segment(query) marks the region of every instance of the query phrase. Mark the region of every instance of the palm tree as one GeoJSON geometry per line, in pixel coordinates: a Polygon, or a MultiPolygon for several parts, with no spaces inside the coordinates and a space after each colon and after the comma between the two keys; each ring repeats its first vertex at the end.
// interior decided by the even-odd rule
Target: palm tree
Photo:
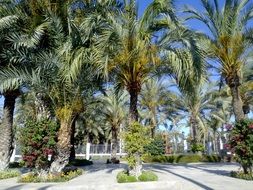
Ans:
{"type": "Polygon", "coordinates": [[[119,131],[124,119],[125,119],[125,108],[124,110],[126,103],[126,93],[121,93],[120,91],[117,95],[114,91],[109,91],[105,96],[101,97],[101,103],[103,104],[104,108],[101,110],[106,122],[111,126],[112,140],[112,148],[111,159],[113,163],[117,162],[116,152],[117,154],[118,137],[119,131]]]}
{"type": "MultiPolygon", "coordinates": [[[[242,70],[245,63],[245,58],[250,47],[252,29],[247,25],[252,19],[251,15],[253,15],[252,2],[248,0],[243,1],[233,0],[225,0],[224,6],[222,8],[217,0],[201,0],[200,2],[204,9],[204,12],[202,13],[191,8],[186,8],[184,12],[189,14],[188,19],[197,19],[208,27],[210,34],[202,34],[203,47],[207,48],[208,55],[216,59],[220,65],[218,69],[224,79],[229,87],[231,92],[233,109],[236,121],[240,120],[244,118],[243,105],[242,98],[239,91],[239,88],[242,82],[242,70]]],[[[213,67],[216,67],[214,63],[213,67]]],[[[213,64],[214,62],[209,63],[213,64]]]]}
{"type": "Polygon", "coordinates": [[[140,95],[140,100],[141,110],[143,117],[147,120],[149,120],[151,138],[155,138],[155,131],[159,124],[160,124],[165,121],[165,117],[162,111],[163,111],[163,107],[165,104],[167,95],[167,91],[165,86],[162,82],[157,79],[150,79],[144,83],[143,88],[140,95]]]}
{"type": "Polygon", "coordinates": [[[231,97],[229,94],[228,88],[227,90],[226,88],[222,90],[217,91],[219,92],[214,92],[214,96],[215,96],[213,103],[214,107],[207,116],[207,121],[206,121],[209,128],[210,130],[211,128],[211,136],[213,140],[213,149],[216,154],[218,152],[217,143],[218,145],[217,138],[218,130],[221,129],[221,131],[219,135],[222,137],[223,135],[223,125],[229,123],[233,112],[231,102],[231,97]]]}
{"type": "Polygon", "coordinates": [[[186,93],[183,91],[179,91],[179,93],[171,93],[170,98],[170,102],[173,102],[173,106],[177,109],[178,109],[179,113],[184,115],[188,120],[190,124],[191,128],[191,135],[194,143],[200,143],[203,136],[205,141],[205,139],[207,130],[206,123],[206,116],[205,118],[206,111],[211,110],[215,108],[215,105],[212,104],[214,100],[215,96],[208,86],[201,85],[196,88],[195,89],[194,93],[188,94],[190,93],[186,93]]]}
{"type": "Polygon", "coordinates": [[[108,25],[108,29],[104,31],[99,41],[99,43],[104,50],[104,55],[108,64],[104,65],[105,70],[110,72],[115,77],[116,87],[119,88],[126,88],[130,96],[129,118],[131,122],[138,120],[138,113],[137,109],[138,97],[141,91],[142,85],[159,62],[158,55],[158,47],[151,41],[154,35],[155,29],[152,28],[155,21],[162,17],[162,12],[169,17],[170,16],[173,21],[175,16],[171,0],[164,1],[160,0],[156,0],[151,3],[142,16],[138,20],[136,1],[131,0],[125,4],[125,9],[120,18],[112,19],[108,25]]]}
{"type": "MultiPolygon", "coordinates": [[[[28,31],[29,27],[23,27],[23,23],[29,22],[29,16],[21,10],[24,8],[15,1],[2,1],[0,9],[0,31],[1,35],[0,40],[0,70],[4,72],[7,69],[14,67],[18,69],[31,66],[31,64],[29,56],[29,52],[34,51],[41,43],[45,29],[45,25],[40,25],[30,30],[28,36],[28,31]],[[20,41],[21,37],[24,41],[20,41]]],[[[13,131],[12,133],[13,118],[13,114],[15,106],[15,102],[16,98],[20,95],[20,86],[15,86],[5,85],[1,84],[0,92],[4,95],[5,100],[4,101],[3,121],[0,127],[2,132],[0,136],[1,144],[0,151],[1,149],[0,162],[0,171],[8,167],[9,159],[11,155],[12,151],[13,131]]]]}
{"type": "MultiPolygon", "coordinates": [[[[13,90],[4,90],[6,91],[1,90],[1,94],[5,95],[4,96],[4,106],[2,123],[0,124],[0,128],[1,132],[0,139],[1,144],[0,149],[0,170],[3,170],[7,168],[9,163],[9,160],[11,156],[13,148],[12,145],[13,138],[12,140],[13,132],[12,130],[13,126],[13,115],[15,104],[15,99],[19,96],[19,92],[18,88],[13,90]]],[[[18,17],[18,16],[14,14],[15,13],[10,10],[10,8],[6,3],[5,5],[6,1],[1,3],[0,12],[0,34],[1,32],[0,41],[0,53],[3,54],[4,49],[10,48],[12,46],[8,46],[7,36],[11,34],[10,33],[14,31],[13,26],[17,23],[18,17]]],[[[0,64],[1,68],[8,66],[8,61],[1,56],[0,59],[0,64]]]]}

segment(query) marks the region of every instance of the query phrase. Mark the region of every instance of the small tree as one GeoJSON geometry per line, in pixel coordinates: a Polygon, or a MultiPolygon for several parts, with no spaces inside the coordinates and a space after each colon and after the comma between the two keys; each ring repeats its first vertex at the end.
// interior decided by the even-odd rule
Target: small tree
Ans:
{"type": "Polygon", "coordinates": [[[25,126],[20,129],[19,142],[20,140],[22,156],[26,166],[32,168],[36,167],[35,168],[39,170],[47,170],[50,165],[50,156],[48,155],[54,155],[56,151],[55,148],[57,138],[57,132],[59,127],[55,122],[47,120],[48,119],[44,119],[39,121],[30,120],[26,121],[25,126]]]}
{"type": "Polygon", "coordinates": [[[127,158],[129,170],[129,174],[138,177],[141,175],[142,163],[141,159],[144,153],[144,147],[150,142],[148,134],[148,128],[144,128],[140,123],[136,122],[133,122],[129,127],[128,131],[123,134],[124,143],[126,152],[127,152],[127,158]]]}
{"type": "Polygon", "coordinates": [[[236,157],[236,161],[240,163],[242,167],[245,174],[252,173],[253,159],[253,121],[248,119],[244,119],[246,120],[241,120],[235,123],[234,127],[229,127],[230,133],[230,137],[228,145],[232,152],[235,153],[236,157]]]}

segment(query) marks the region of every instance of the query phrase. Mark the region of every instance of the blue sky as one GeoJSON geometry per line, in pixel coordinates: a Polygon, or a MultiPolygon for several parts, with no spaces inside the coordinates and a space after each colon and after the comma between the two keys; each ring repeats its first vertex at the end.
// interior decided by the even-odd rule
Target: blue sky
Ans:
{"type": "MultiPolygon", "coordinates": [[[[175,0],[176,9],[179,10],[180,10],[185,6],[183,5],[188,5],[198,10],[201,10],[202,8],[200,2],[200,0],[190,0],[192,1],[186,0],[175,0]]],[[[194,29],[204,32],[204,31],[206,32],[207,31],[206,27],[202,24],[196,21],[190,21],[189,23],[188,21],[188,26],[189,26],[194,29]]],[[[142,14],[145,9],[153,0],[138,0],[139,8],[139,14],[142,14]]],[[[219,2],[223,2],[225,0],[219,0],[219,2]]]]}

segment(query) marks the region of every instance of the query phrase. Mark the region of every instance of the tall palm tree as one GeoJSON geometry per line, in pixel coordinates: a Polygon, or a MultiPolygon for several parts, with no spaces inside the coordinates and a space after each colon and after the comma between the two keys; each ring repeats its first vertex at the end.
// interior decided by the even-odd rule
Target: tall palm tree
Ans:
{"type": "MultiPolygon", "coordinates": [[[[31,29],[28,24],[25,28],[22,23],[29,23],[29,16],[23,11],[23,7],[19,5],[16,1],[2,1],[0,9],[0,31],[1,35],[0,40],[0,67],[1,71],[14,67],[17,69],[23,69],[24,67],[28,68],[32,65],[30,61],[29,52],[34,51],[41,45],[41,41],[44,37],[45,31],[45,25],[39,25],[36,27],[31,29]],[[24,39],[20,41],[21,38],[24,39]]],[[[0,93],[5,97],[4,104],[4,108],[3,121],[0,127],[2,132],[0,136],[1,143],[0,152],[0,170],[5,169],[8,165],[9,161],[12,151],[13,131],[12,133],[13,118],[13,114],[15,106],[15,102],[16,98],[20,95],[20,86],[15,86],[15,89],[8,85],[1,85],[0,93]]]]}
{"type": "Polygon", "coordinates": [[[106,122],[111,126],[112,140],[112,148],[111,159],[114,164],[117,160],[116,154],[117,152],[118,138],[119,131],[124,119],[125,119],[126,113],[125,115],[126,97],[126,93],[124,93],[120,92],[116,94],[115,92],[111,91],[109,91],[105,96],[101,97],[101,103],[103,104],[104,108],[101,110],[106,122]]]}
{"type": "MultiPolygon", "coordinates": [[[[225,0],[223,8],[222,8],[217,0],[201,0],[200,2],[204,9],[203,13],[188,7],[184,12],[189,14],[188,19],[196,19],[206,25],[210,32],[210,35],[206,34],[202,34],[203,47],[206,47],[209,55],[217,60],[219,64],[218,69],[224,79],[229,87],[231,92],[233,109],[236,121],[240,120],[244,118],[243,105],[242,98],[239,89],[242,82],[242,70],[244,66],[247,55],[251,42],[251,29],[248,24],[252,20],[253,8],[252,10],[253,4],[250,0],[237,1],[239,0],[225,0]]],[[[217,68],[214,62],[209,63],[217,68]]]]}
{"type": "Polygon", "coordinates": [[[158,55],[158,48],[152,41],[155,30],[153,27],[154,22],[165,15],[175,20],[174,8],[172,5],[172,1],[168,0],[164,1],[160,0],[156,0],[151,3],[142,16],[138,19],[136,1],[132,0],[126,2],[124,10],[121,14],[120,19],[116,18],[111,20],[99,41],[100,44],[104,50],[104,55],[108,64],[104,65],[105,70],[110,72],[115,77],[116,87],[119,88],[126,88],[130,96],[130,101],[129,116],[130,121],[138,121],[138,114],[137,107],[138,97],[141,91],[142,85],[159,62],[158,55]]]}
{"type": "Polygon", "coordinates": [[[53,38],[50,45],[51,48],[41,52],[32,56],[35,65],[33,68],[18,70],[14,68],[10,68],[7,70],[1,71],[1,77],[2,81],[1,86],[3,88],[13,88],[22,84],[28,89],[34,91],[41,96],[49,98],[49,100],[53,109],[53,115],[59,120],[60,128],[58,133],[57,154],[52,164],[49,172],[58,173],[65,167],[69,160],[71,143],[71,127],[74,119],[83,109],[82,95],[86,93],[91,87],[100,82],[97,70],[92,63],[96,61],[96,53],[92,43],[87,44],[87,40],[89,40],[91,32],[83,32],[84,28],[74,23],[74,21],[69,18],[73,15],[68,15],[68,32],[64,31],[61,19],[53,14],[49,14],[46,20],[49,36],[53,38]],[[77,68],[75,67],[77,62],[82,65],[77,68]]]}
{"type": "MultiPolygon", "coordinates": [[[[15,105],[15,101],[19,94],[19,90],[17,89],[13,89],[15,90],[4,90],[6,91],[1,90],[1,94],[3,94],[5,99],[4,102],[3,119],[1,124],[0,125],[1,134],[0,137],[1,146],[0,147],[0,170],[5,170],[8,166],[10,157],[12,153],[12,138],[13,134],[12,130],[13,120],[13,114],[15,105]]],[[[18,16],[14,14],[14,11],[10,10],[10,8],[6,3],[5,5],[6,1],[1,3],[0,12],[0,35],[1,33],[0,40],[0,53],[3,54],[3,51],[8,48],[12,47],[8,45],[7,36],[12,32],[14,32],[15,28],[13,31],[13,25],[17,24],[18,18],[18,16]]],[[[1,68],[7,67],[10,63],[1,56],[0,59],[0,64],[1,68]]]]}

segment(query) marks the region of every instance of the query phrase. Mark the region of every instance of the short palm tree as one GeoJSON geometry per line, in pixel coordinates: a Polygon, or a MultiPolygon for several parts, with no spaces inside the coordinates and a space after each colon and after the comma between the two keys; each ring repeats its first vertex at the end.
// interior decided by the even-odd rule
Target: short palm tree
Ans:
{"type": "Polygon", "coordinates": [[[158,125],[163,123],[165,119],[164,113],[162,112],[167,98],[167,91],[166,87],[163,82],[156,79],[150,79],[144,83],[143,88],[140,95],[140,105],[142,114],[144,118],[144,119],[149,121],[151,138],[155,138],[155,130],[157,129],[158,125]]]}
{"type": "MultiPolygon", "coordinates": [[[[221,75],[225,80],[231,91],[233,109],[236,121],[244,118],[243,105],[242,99],[239,88],[242,83],[242,70],[244,66],[247,55],[251,42],[251,29],[248,24],[252,20],[253,8],[252,10],[253,3],[248,0],[243,1],[233,0],[225,0],[223,8],[222,8],[217,0],[201,0],[200,2],[204,9],[204,11],[200,12],[189,7],[184,10],[189,15],[188,19],[197,19],[208,27],[211,35],[203,34],[202,37],[203,47],[207,48],[208,55],[215,59],[219,64],[218,69],[221,75]]],[[[214,62],[211,62],[210,64],[217,68],[214,62]]]]}
{"type": "Polygon", "coordinates": [[[116,154],[117,152],[118,138],[120,127],[123,123],[123,122],[126,117],[125,111],[127,94],[122,92],[116,93],[112,91],[108,91],[105,96],[101,97],[101,102],[103,105],[103,109],[101,110],[106,122],[111,126],[112,140],[112,148],[111,159],[114,163],[117,159],[116,154]]]}
{"type": "Polygon", "coordinates": [[[206,137],[207,126],[206,125],[206,119],[205,117],[206,111],[211,110],[215,108],[215,105],[212,104],[214,100],[215,96],[212,91],[206,89],[210,88],[204,85],[197,88],[196,88],[194,92],[190,94],[183,91],[180,92],[173,95],[173,92],[170,97],[170,102],[172,102],[172,106],[173,106],[178,109],[179,112],[185,116],[188,120],[191,127],[191,135],[194,143],[200,143],[203,136],[206,137]]]}

